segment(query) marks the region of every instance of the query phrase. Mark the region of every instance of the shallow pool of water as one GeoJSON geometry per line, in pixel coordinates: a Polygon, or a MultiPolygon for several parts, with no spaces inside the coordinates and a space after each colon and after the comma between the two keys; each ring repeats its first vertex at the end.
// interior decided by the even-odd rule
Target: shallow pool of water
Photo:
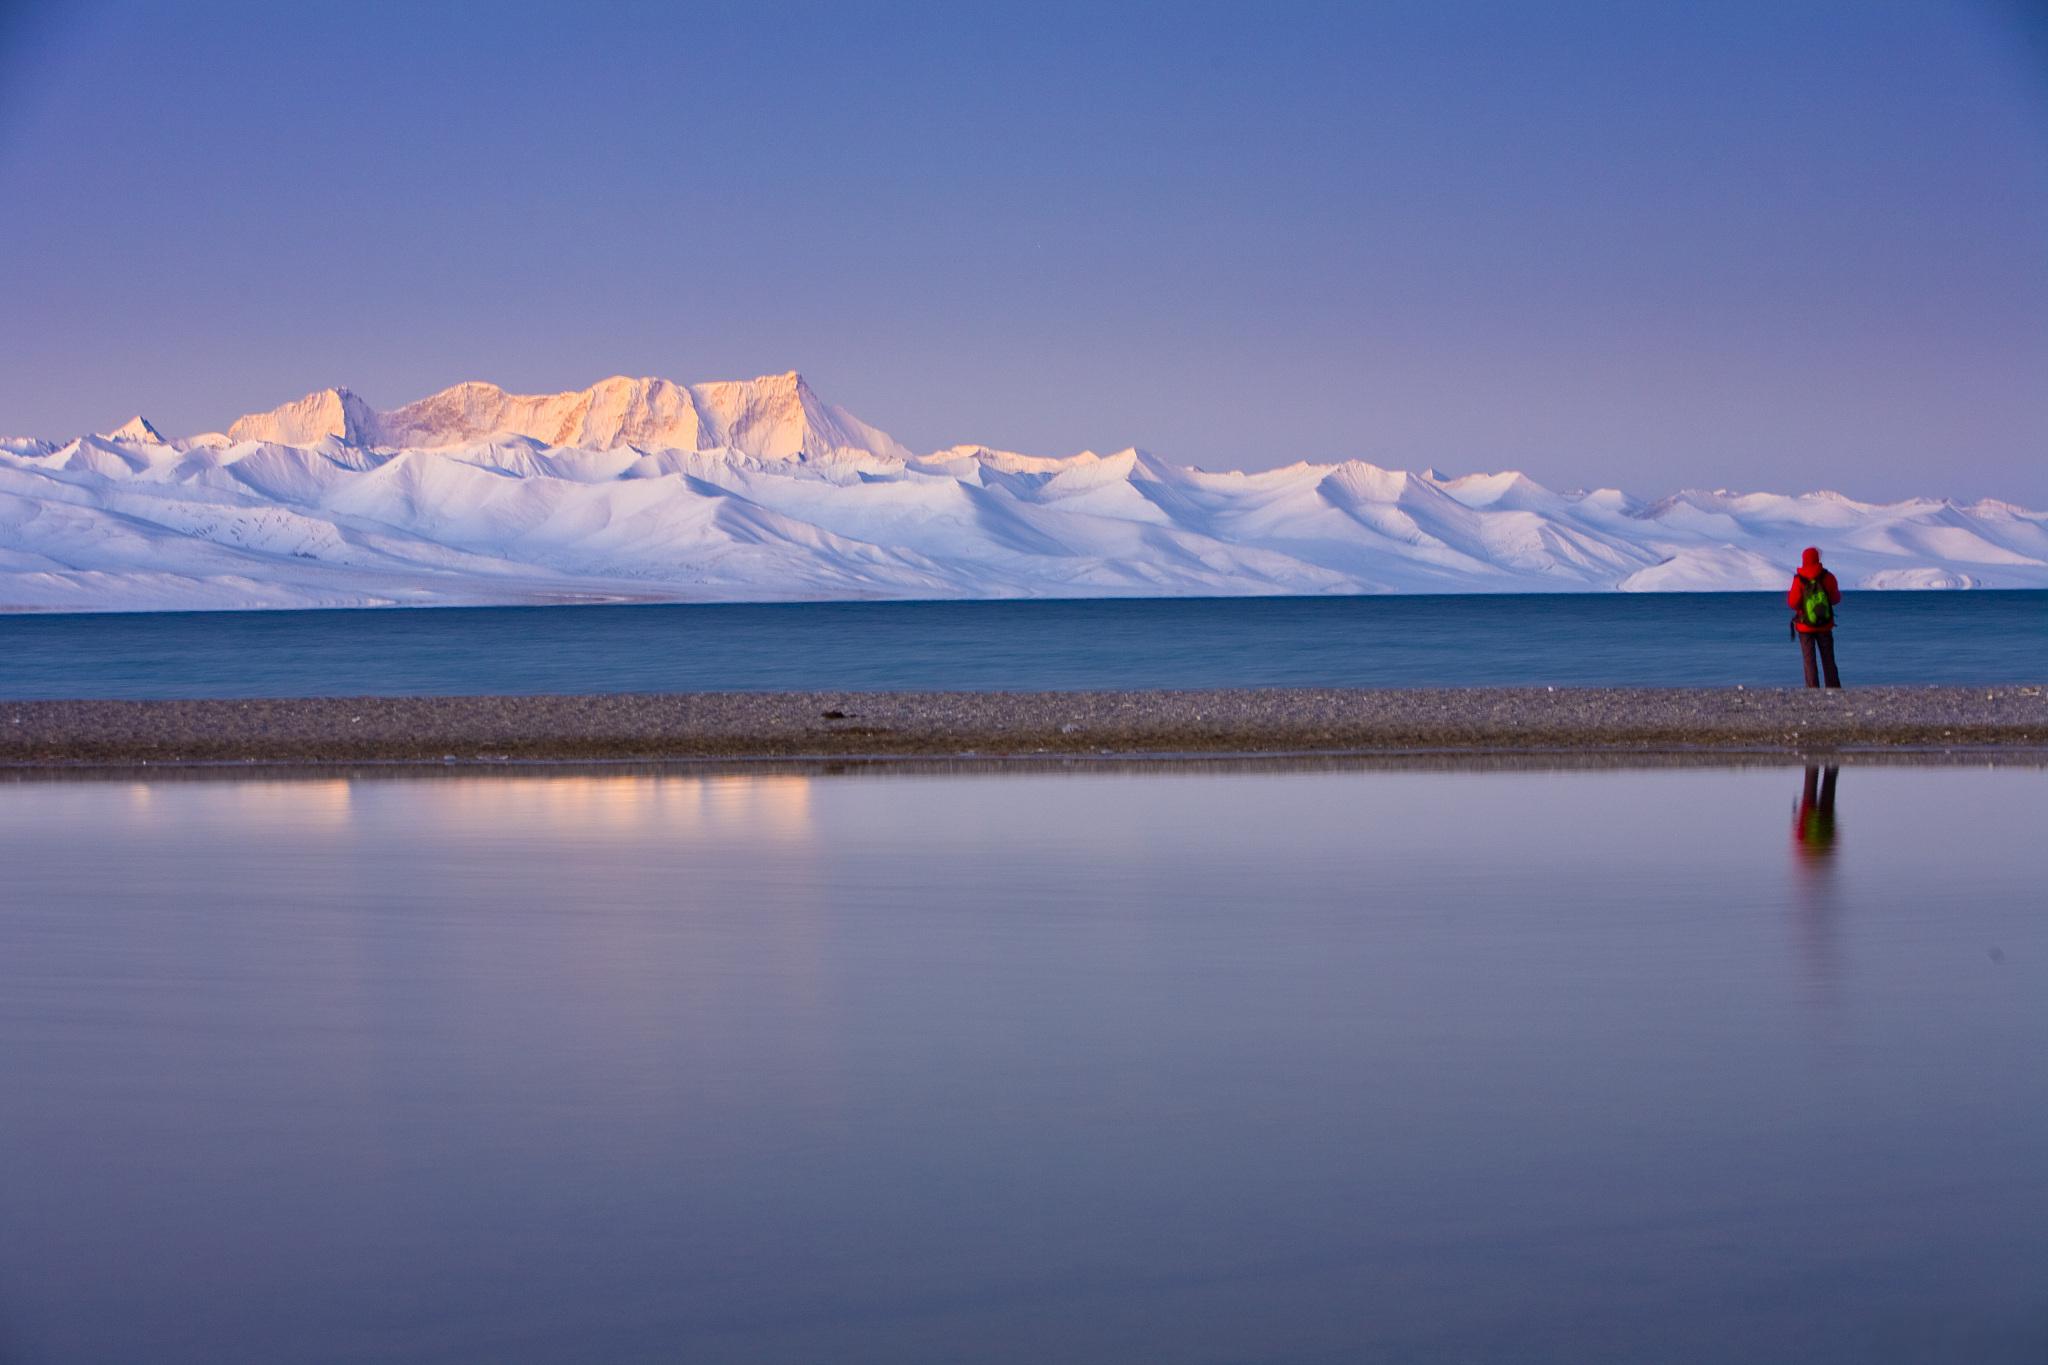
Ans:
{"type": "Polygon", "coordinates": [[[1841,1361],[2039,1361],[2048,1349],[2048,929],[2042,768],[1574,772],[1200,771],[1166,767],[1059,774],[569,772],[0,782],[0,1358],[13,1361],[1841,1361]]]}

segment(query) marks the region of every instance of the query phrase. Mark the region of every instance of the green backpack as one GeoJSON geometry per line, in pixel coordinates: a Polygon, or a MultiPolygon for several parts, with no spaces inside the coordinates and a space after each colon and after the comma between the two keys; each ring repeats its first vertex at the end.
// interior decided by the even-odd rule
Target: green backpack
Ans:
{"type": "Polygon", "coordinates": [[[1799,618],[1803,623],[1811,627],[1831,626],[1833,622],[1833,609],[1826,588],[1824,578],[1809,579],[1802,575],[1798,575],[1801,586],[1800,604],[1798,608],[1799,618]]]}

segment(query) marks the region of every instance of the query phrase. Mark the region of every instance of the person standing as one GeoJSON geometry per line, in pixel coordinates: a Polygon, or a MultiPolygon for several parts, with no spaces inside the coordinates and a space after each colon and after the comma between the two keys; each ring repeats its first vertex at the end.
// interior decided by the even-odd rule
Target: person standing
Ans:
{"type": "Polygon", "coordinates": [[[1823,671],[1827,687],[1839,689],[1841,685],[1836,663],[1832,633],[1834,626],[1834,608],[1842,598],[1836,578],[1822,564],[1818,548],[1809,546],[1804,550],[1801,567],[1795,574],[1787,596],[1788,605],[1793,609],[1792,627],[1801,649],[1806,687],[1820,687],[1823,671]],[[1820,665],[1817,671],[1816,654],[1820,665]]]}

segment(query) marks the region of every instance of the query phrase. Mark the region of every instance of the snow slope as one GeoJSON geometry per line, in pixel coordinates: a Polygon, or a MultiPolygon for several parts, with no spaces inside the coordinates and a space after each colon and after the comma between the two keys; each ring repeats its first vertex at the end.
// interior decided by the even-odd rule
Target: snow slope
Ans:
{"type": "Polygon", "coordinates": [[[386,412],[333,388],[203,435],[169,443],[140,416],[111,433],[64,441],[0,438],[0,610],[108,610],[587,601],[1782,588],[1804,544],[1819,543],[1844,585],[1857,588],[2048,587],[2048,515],[1996,502],[1862,504],[1825,491],[1795,495],[1685,491],[1648,502],[1611,489],[1561,494],[1514,472],[1446,478],[1350,461],[1248,473],[1196,471],[1136,450],[1053,459],[964,445],[921,456],[820,398],[795,374],[696,386],[620,376],[572,393],[526,396],[471,382],[386,412]]]}

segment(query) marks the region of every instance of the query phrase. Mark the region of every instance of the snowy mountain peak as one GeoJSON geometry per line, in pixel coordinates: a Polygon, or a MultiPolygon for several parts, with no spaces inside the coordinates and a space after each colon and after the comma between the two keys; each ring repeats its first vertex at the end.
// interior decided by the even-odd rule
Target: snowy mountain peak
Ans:
{"type": "Polygon", "coordinates": [[[888,435],[819,398],[797,371],[790,372],[748,380],[686,385],[657,377],[612,376],[581,390],[547,394],[514,394],[490,382],[468,381],[390,411],[376,412],[345,389],[328,389],[267,413],[242,417],[228,431],[232,438],[301,446],[330,438],[380,447],[436,449],[508,436],[526,437],[552,447],[674,449],[689,451],[734,450],[758,459],[779,460],[853,452],[905,460],[911,453],[888,435]]]}
{"type": "Polygon", "coordinates": [[[896,459],[909,459],[912,453],[886,433],[863,422],[845,410],[822,401],[796,370],[751,380],[694,385],[692,391],[706,415],[723,435],[720,443],[764,459],[781,460],[851,451],[896,459]]]}
{"type": "Polygon", "coordinates": [[[697,449],[702,432],[687,390],[661,379],[615,376],[583,390],[543,395],[511,394],[492,383],[466,382],[379,415],[380,443],[407,448],[435,448],[472,442],[495,436],[524,436],[551,446],[609,448],[624,444],[697,449]]]}
{"type": "Polygon", "coordinates": [[[330,388],[316,392],[266,413],[245,415],[230,426],[227,434],[234,442],[257,441],[305,447],[331,438],[353,444],[373,444],[378,427],[377,415],[363,400],[345,388],[330,388]]]}
{"type": "Polygon", "coordinates": [[[1445,492],[1463,504],[1476,509],[1518,510],[1533,511],[1546,510],[1560,503],[1560,496],[1518,471],[1510,470],[1492,474],[1472,474],[1438,482],[1445,492]]]}
{"type": "Polygon", "coordinates": [[[120,441],[131,441],[155,444],[167,444],[157,429],[143,417],[138,414],[118,428],[105,434],[106,439],[120,441]]]}

